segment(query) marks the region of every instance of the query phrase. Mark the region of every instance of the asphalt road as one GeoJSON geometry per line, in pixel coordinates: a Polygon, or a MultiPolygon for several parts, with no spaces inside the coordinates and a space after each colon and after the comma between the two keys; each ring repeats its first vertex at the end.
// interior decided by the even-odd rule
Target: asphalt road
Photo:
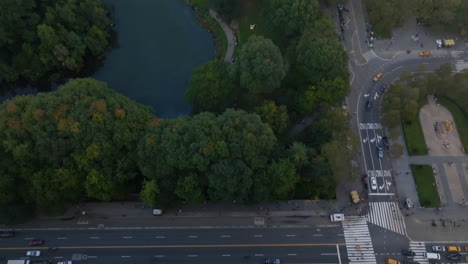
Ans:
{"type": "Polygon", "coordinates": [[[32,231],[19,233],[13,238],[0,240],[0,256],[4,259],[26,259],[26,250],[41,249],[43,256],[34,259],[68,260],[81,261],[88,263],[235,263],[261,263],[264,258],[280,258],[285,263],[339,263],[346,262],[343,233],[341,226],[314,228],[262,228],[240,229],[205,229],[159,230],[69,231],[65,230],[49,231],[32,231]],[[27,242],[32,239],[42,239],[46,241],[44,247],[30,248],[27,242]],[[58,247],[57,251],[49,252],[47,247],[58,247]]]}

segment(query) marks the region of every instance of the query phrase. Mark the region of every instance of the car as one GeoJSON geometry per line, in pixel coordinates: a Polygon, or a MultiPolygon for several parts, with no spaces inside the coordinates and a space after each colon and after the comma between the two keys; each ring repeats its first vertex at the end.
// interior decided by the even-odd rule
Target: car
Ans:
{"type": "Polygon", "coordinates": [[[410,257],[414,257],[416,254],[414,251],[410,250],[402,250],[402,255],[410,257]]]}
{"type": "Polygon", "coordinates": [[[413,260],[409,259],[408,259],[404,259],[404,264],[418,264],[420,263],[413,260]]]}
{"type": "Polygon", "coordinates": [[[39,250],[30,250],[32,251],[27,251],[26,254],[26,256],[32,256],[36,257],[41,255],[41,251],[39,250]]]}
{"type": "Polygon", "coordinates": [[[446,257],[447,259],[452,260],[461,260],[462,255],[459,253],[454,253],[450,254],[447,254],[446,257]]]}
{"type": "Polygon", "coordinates": [[[468,262],[468,255],[465,259],[466,262],[468,262]]]}
{"type": "Polygon", "coordinates": [[[266,264],[280,264],[280,259],[275,259],[269,258],[271,259],[265,259],[263,263],[266,264]]]}
{"type": "Polygon", "coordinates": [[[414,207],[414,205],[411,199],[409,198],[407,198],[405,202],[405,206],[409,209],[414,207]]]}
{"type": "Polygon", "coordinates": [[[378,146],[377,149],[377,153],[379,158],[383,158],[384,154],[383,148],[380,146],[378,146]]]}
{"type": "Polygon", "coordinates": [[[400,262],[394,259],[388,258],[386,260],[386,264],[402,264],[400,262]]]}
{"type": "Polygon", "coordinates": [[[161,216],[163,213],[164,212],[160,209],[153,209],[153,215],[156,216],[161,216]]]}
{"type": "Polygon", "coordinates": [[[450,252],[461,252],[461,247],[457,246],[446,246],[447,251],[450,252]]]}
{"type": "Polygon", "coordinates": [[[31,261],[30,264],[48,264],[53,263],[52,260],[42,260],[38,261],[31,261]]]}
{"type": "Polygon", "coordinates": [[[384,73],[380,72],[378,74],[374,76],[373,81],[376,82],[380,80],[383,76],[383,74],[384,73]]]}
{"type": "Polygon", "coordinates": [[[468,246],[465,246],[464,248],[467,253],[468,251],[468,246]]]}
{"type": "Polygon", "coordinates": [[[366,103],[366,110],[369,111],[372,109],[372,102],[369,100],[367,100],[366,103]]]}
{"type": "Polygon", "coordinates": [[[436,41],[437,48],[441,48],[442,46],[442,40],[438,39],[436,41]]]}
{"type": "Polygon", "coordinates": [[[59,261],[61,262],[57,262],[57,264],[72,264],[72,261],[59,261]]]}
{"type": "Polygon", "coordinates": [[[387,136],[383,136],[385,137],[382,137],[382,141],[383,145],[386,150],[389,150],[390,144],[389,146],[389,141],[387,136]]]}
{"type": "Polygon", "coordinates": [[[344,214],[333,214],[331,215],[330,216],[330,220],[333,222],[339,222],[344,221],[344,214]]]}
{"type": "Polygon", "coordinates": [[[10,238],[15,236],[15,232],[11,231],[3,231],[1,232],[0,233],[0,238],[10,238]]]}
{"type": "Polygon", "coordinates": [[[430,51],[421,51],[423,52],[419,52],[419,56],[423,57],[427,57],[431,56],[432,52],[430,51]]]}
{"type": "Polygon", "coordinates": [[[30,241],[29,242],[29,246],[40,246],[44,244],[46,242],[43,240],[35,239],[30,241]]]}
{"type": "Polygon", "coordinates": [[[370,178],[371,186],[372,190],[376,190],[377,188],[377,184],[376,177],[372,177],[370,178]]]}
{"type": "Polygon", "coordinates": [[[387,85],[383,85],[379,87],[378,92],[381,96],[385,91],[387,87],[387,85]]]}
{"type": "Polygon", "coordinates": [[[432,246],[432,251],[437,252],[444,252],[446,250],[444,246],[432,246]]]}

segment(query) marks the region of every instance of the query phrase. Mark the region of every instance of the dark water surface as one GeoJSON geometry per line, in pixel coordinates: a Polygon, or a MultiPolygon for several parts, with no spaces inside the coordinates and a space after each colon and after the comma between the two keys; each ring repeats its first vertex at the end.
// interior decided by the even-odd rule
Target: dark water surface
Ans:
{"type": "Polygon", "coordinates": [[[184,93],[188,86],[188,82],[192,69],[214,57],[214,44],[211,34],[198,25],[195,12],[181,0],[103,0],[106,4],[112,7],[120,46],[109,53],[103,66],[92,78],[106,82],[109,87],[139,102],[153,107],[157,116],[171,118],[181,115],[186,115],[190,113],[190,105],[184,100],[184,93]]]}

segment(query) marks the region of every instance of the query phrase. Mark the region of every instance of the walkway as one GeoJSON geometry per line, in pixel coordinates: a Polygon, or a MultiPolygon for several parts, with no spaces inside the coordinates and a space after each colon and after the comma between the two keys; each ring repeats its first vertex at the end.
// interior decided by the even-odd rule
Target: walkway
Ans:
{"type": "Polygon", "coordinates": [[[228,62],[232,62],[232,60],[234,56],[234,52],[236,45],[237,42],[236,37],[234,32],[219,16],[213,9],[210,9],[209,12],[210,14],[224,30],[226,37],[228,43],[225,56],[224,61],[228,62]]]}

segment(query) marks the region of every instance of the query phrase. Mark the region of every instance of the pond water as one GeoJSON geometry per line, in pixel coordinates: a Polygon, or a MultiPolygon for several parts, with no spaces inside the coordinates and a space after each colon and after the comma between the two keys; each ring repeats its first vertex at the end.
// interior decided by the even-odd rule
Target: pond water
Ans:
{"type": "Polygon", "coordinates": [[[153,107],[157,116],[167,118],[172,118],[190,113],[190,106],[184,98],[184,93],[188,86],[188,81],[192,71],[197,66],[214,58],[215,48],[211,34],[197,24],[197,20],[195,12],[181,0],[103,0],[107,5],[111,6],[114,13],[115,29],[118,33],[119,47],[110,52],[102,67],[92,77],[107,83],[109,87],[140,103],[153,107]]]}

